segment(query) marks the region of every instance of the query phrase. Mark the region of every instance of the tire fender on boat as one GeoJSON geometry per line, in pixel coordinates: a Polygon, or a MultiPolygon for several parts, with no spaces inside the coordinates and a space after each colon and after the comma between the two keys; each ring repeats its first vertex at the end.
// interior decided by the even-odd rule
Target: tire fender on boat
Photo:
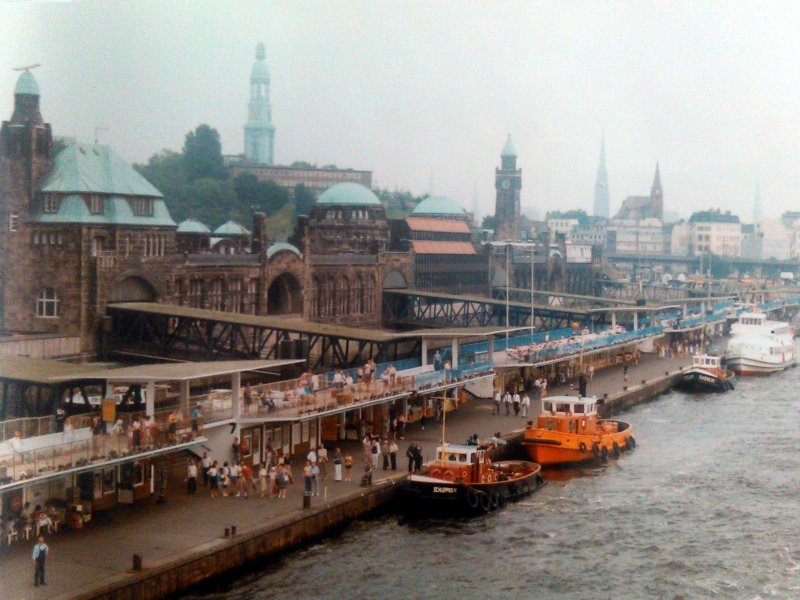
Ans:
{"type": "Polygon", "coordinates": [[[601,460],[603,464],[607,463],[608,459],[608,451],[607,447],[604,445],[600,447],[600,454],[601,460]]]}
{"type": "Polygon", "coordinates": [[[491,506],[493,510],[499,507],[500,505],[500,496],[498,492],[496,491],[492,491],[491,494],[490,498],[491,502],[491,506]]]}
{"type": "Polygon", "coordinates": [[[477,509],[481,502],[480,498],[478,493],[471,489],[467,489],[466,500],[468,506],[472,509],[477,509]]]}
{"type": "Polygon", "coordinates": [[[613,443],[613,453],[616,458],[619,458],[620,454],[620,448],[619,444],[615,441],[613,443]]]}
{"type": "Polygon", "coordinates": [[[491,508],[491,499],[487,493],[484,492],[479,495],[480,506],[484,512],[489,512],[491,508]]]}
{"type": "Polygon", "coordinates": [[[630,436],[626,438],[625,442],[627,450],[630,451],[633,449],[634,445],[632,440],[633,440],[632,436],[630,436]]]}
{"type": "Polygon", "coordinates": [[[592,445],[592,450],[595,457],[599,457],[601,453],[599,445],[596,441],[592,445]]]}
{"type": "Polygon", "coordinates": [[[579,446],[579,450],[581,453],[585,453],[587,450],[586,444],[584,442],[580,442],[579,446]]]}
{"type": "Polygon", "coordinates": [[[628,439],[629,439],[631,443],[633,448],[637,447],[637,443],[634,437],[634,436],[631,435],[628,439]]]}

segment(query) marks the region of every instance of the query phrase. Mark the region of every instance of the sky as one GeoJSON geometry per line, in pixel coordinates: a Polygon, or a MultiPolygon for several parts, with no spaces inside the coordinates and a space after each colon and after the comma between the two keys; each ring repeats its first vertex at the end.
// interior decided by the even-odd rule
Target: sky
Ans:
{"type": "Polygon", "coordinates": [[[494,211],[494,174],[507,133],[512,135],[522,173],[522,210],[583,209],[591,213],[601,136],[605,134],[612,214],[628,195],[648,194],[657,160],[660,166],[666,209],[687,217],[695,210],[720,207],[751,221],[756,185],[760,182],[763,214],[769,218],[800,207],[800,80],[796,61],[800,54],[800,2],[648,2],[388,1],[355,2],[113,1],[0,2],[0,116],[11,117],[16,67],[36,63],[43,115],[57,134],[92,142],[97,126],[100,143],[109,144],[130,162],[141,162],[162,149],[181,150],[185,133],[204,122],[220,131],[224,154],[241,154],[251,67],[256,43],[264,41],[269,66],[277,164],[300,160],[373,171],[374,187],[450,196],[469,210],[476,195],[482,215],[494,211]]]}

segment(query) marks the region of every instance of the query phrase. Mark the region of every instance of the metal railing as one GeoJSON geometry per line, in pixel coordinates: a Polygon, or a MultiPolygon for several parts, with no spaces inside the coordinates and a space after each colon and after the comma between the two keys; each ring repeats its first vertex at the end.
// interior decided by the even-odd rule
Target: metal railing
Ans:
{"type": "Polygon", "coordinates": [[[16,432],[20,432],[23,439],[33,437],[49,434],[56,431],[55,417],[51,415],[49,416],[21,418],[13,419],[0,422],[0,444],[15,437],[16,432]]]}

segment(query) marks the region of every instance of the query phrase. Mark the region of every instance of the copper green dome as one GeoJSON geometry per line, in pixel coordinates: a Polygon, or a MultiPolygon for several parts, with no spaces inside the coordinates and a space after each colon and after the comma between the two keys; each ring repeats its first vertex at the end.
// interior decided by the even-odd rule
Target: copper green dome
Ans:
{"type": "Polygon", "coordinates": [[[214,236],[221,237],[241,236],[245,237],[250,235],[250,231],[240,224],[230,219],[229,221],[218,227],[214,232],[214,236]]]}
{"type": "Polygon", "coordinates": [[[177,233],[186,234],[201,234],[210,235],[211,231],[208,227],[199,221],[190,218],[181,222],[178,226],[177,233]]]}
{"type": "Polygon", "coordinates": [[[16,83],[14,93],[15,95],[20,94],[40,96],[40,93],[38,83],[33,75],[28,71],[24,71],[20,75],[16,83]]]}
{"type": "Polygon", "coordinates": [[[361,185],[350,182],[344,182],[332,186],[323,192],[319,197],[317,201],[318,205],[362,206],[366,205],[381,206],[381,203],[377,196],[369,189],[361,185]]]}
{"type": "Polygon", "coordinates": [[[466,215],[464,209],[455,201],[449,198],[442,196],[432,196],[424,200],[417,205],[411,213],[415,216],[453,216],[462,217],[466,215]]]}

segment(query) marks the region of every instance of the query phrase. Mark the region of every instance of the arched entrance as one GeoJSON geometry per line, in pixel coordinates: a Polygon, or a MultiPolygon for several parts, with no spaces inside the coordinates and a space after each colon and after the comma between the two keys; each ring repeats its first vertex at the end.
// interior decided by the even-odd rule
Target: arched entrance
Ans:
{"type": "Polygon", "coordinates": [[[157,294],[153,285],[143,278],[136,276],[130,276],[123,279],[115,285],[110,296],[109,302],[155,302],[157,299],[157,294]]]}
{"type": "Polygon", "coordinates": [[[403,289],[408,287],[407,282],[404,276],[400,271],[393,269],[384,276],[383,283],[383,289],[403,289]]]}
{"type": "Polygon", "coordinates": [[[271,315],[274,314],[298,314],[302,313],[302,287],[295,276],[287,272],[276,277],[269,286],[267,294],[267,313],[271,315]]]}

